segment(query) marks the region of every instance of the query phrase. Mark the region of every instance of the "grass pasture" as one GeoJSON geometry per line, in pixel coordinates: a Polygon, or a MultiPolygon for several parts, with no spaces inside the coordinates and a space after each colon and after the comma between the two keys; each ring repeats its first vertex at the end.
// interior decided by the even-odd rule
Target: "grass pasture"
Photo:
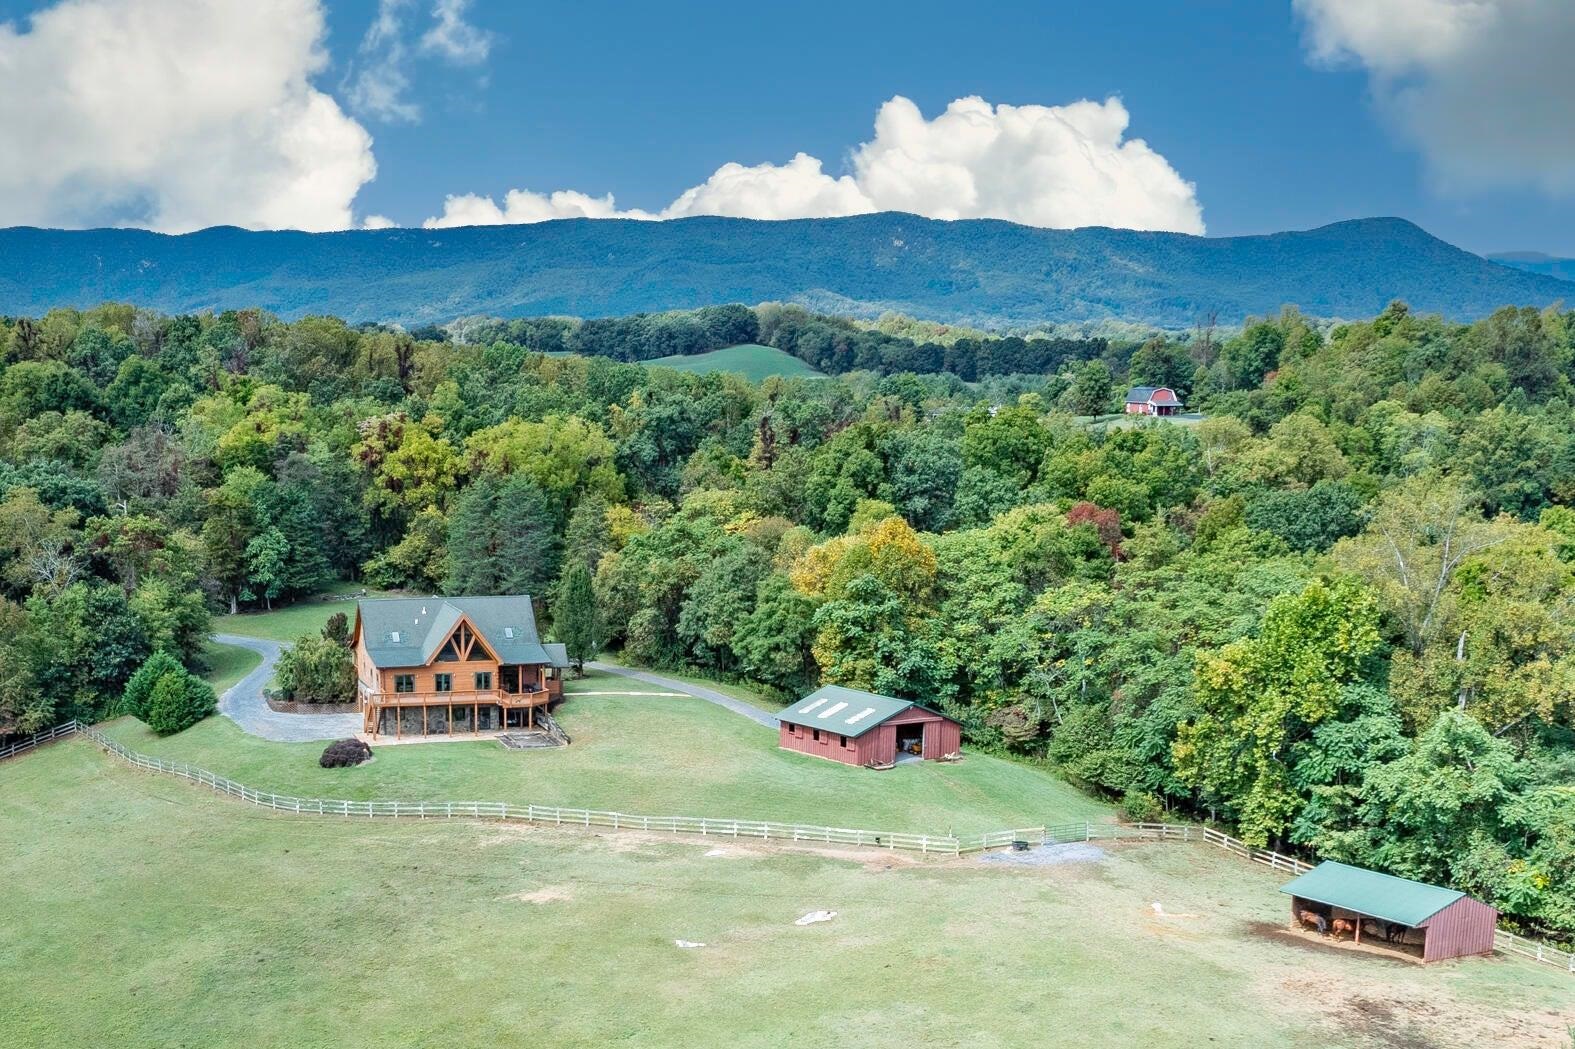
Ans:
{"type": "Polygon", "coordinates": [[[1356,1047],[1565,1049],[1575,1014],[1575,980],[1509,959],[1471,960],[1427,968],[1291,937],[1275,873],[1196,845],[1121,845],[1096,862],[1031,868],[980,859],[928,861],[876,852],[822,852],[459,821],[369,821],[282,817],[111,761],[84,740],[66,741],[0,765],[0,818],[9,878],[0,930],[0,1045],[121,1049],[533,1045],[564,1047],[969,1046],[1356,1047]],[[818,908],[838,912],[833,921],[799,928],[793,919],[818,908]]]}
{"type": "Polygon", "coordinates": [[[699,354],[667,356],[641,362],[649,366],[657,366],[698,373],[713,372],[733,372],[755,383],[771,376],[796,377],[821,377],[823,373],[791,354],[772,347],[756,344],[743,344],[699,354]]]}
{"type": "MultiPolygon", "coordinates": [[[[776,820],[872,830],[971,834],[1014,827],[1108,818],[1110,809],[1040,769],[976,754],[957,764],[921,763],[877,773],[777,749],[775,733],[706,701],[689,697],[646,695],[580,695],[563,702],[555,716],[574,742],[569,747],[523,753],[506,751],[491,740],[374,746],[376,761],[356,769],[321,769],[321,743],[281,744],[245,734],[226,717],[212,717],[174,736],[157,738],[135,719],[123,718],[105,727],[107,733],[136,751],[195,764],[262,790],[298,796],[359,800],[502,801],[613,810],[637,814],[776,820]]],[[[657,691],[661,689],[611,675],[595,675],[573,686],[584,691],[657,691]]]]}

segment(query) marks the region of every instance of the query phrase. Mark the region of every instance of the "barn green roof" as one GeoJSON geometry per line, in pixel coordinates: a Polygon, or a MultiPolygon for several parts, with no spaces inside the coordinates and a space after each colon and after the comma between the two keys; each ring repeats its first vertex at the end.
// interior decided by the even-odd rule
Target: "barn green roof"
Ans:
{"type": "Polygon", "coordinates": [[[1331,861],[1326,861],[1282,887],[1281,891],[1286,894],[1409,926],[1417,926],[1464,896],[1462,892],[1331,861]]]}
{"type": "Polygon", "coordinates": [[[568,665],[558,646],[542,646],[537,632],[532,601],[528,595],[502,596],[368,599],[359,601],[357,610],[362,637],[375,667],[423,666],[431,662],[462,616],[467,617],[488,648],[505,664],[535,664],[568,665]]]}
{"type": "Polygon", "coordinates": [[[856,739],[876,726],[917,705],[912,701],[837,685],[825,685],[778,714],[779,721],[827,730],[856,739]]]}

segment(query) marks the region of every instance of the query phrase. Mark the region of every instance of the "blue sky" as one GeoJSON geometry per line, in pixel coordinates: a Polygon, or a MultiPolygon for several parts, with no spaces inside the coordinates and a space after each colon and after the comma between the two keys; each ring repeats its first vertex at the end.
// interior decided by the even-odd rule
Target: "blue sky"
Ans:
{"type": "MultiPolygon", "coordinates": [[[[1054,107],[1115,97],[1130,119],[1123,142],[1142,138],[1168,173],[1137,175],[1109,211],[1030,206],[1010,199],[1037,176],[1006,177],[997,169],[1019,162],[1057,163],[1058,152],[995,154],[976,162],[1005,216],[1052,225],[1094,221],[1186,229],[1197,206],[1210,235],[1266,232],[1370,215],[1400,215],[1474,251],[1534,249],[1575,255],[1575,157],[1538,141],[1561,132],[1545,119],[1575,107],[1570,78],[1540,52],[1575,41],[1574,5],[1543,0],[1486,0],[1537,7],[1546,23],[1521,27],[1515,66],[1552,71],[1543,82],[1484,92],[1461,71],[1502,68],[1506,56],[1472,42],[1483,36],[1515,38],[1516,26],[1462,27],[1450,0],[1221,0],[1193,3],[912,2],[903,5],[809,2],[772,6],[709,2],[525,4],[436,0],[258,0],[279,8],[235,44],[247,48],[273,23],[322,18],[313,59],[294,36],[255,50],[285,85],[238,92],[233,111],[192,117],[216,122],[209,149],[171,158],[169,166],[214,165],[209,181],[242,185],[228,201],[192,176],[183,182],[127,164],[9,190],[0,175],[0,224],[135,223],[176,230],[214,222],[332,228],[379,215],[408,226],[442,215],[446,196],[470,194],[502,203],[509,189],[615,195],[617,208],[660,212],[725,164],[785,166],[800,151],[823,162],[822,190],[863,209],[908,199],[854,186],[857,148],[873,139],[876,110],[899,94],[933,120],[955,99],[978,95],[989,106],[1054,107]],[[243,167],[258,144],[237,141],[233,173],[213,156],[273,89],[304,107],[323,95],[343,112],[328,125],[330,178],[304,203],[243,167]],[[1388,3],[1408,36],[1409,58],[1359,13],[1388,3]],[[392,69],[403,81],[394,103],[369,101],[358,78],[392,69]],[[1143,209],[1132,194],[1173,192],[1180,179],[1195,186],[1195,200],[1143,209]],[[430,39],[443,17],[461,36],[430,39]],[[389,32],[366,42],[381,9],[389,32]],[[1478,151],[1469,136],[1504,134],[1478,151]]],[[[155,17],[176,0],[77,0],[110,20],[155,17]]],[[[46,53],[47,34],[26,20],[49,6],[0,0],[20,42],[46,53]]],[[[227,32],[222,0],[209,28],[170,45],[173,61],[227,32]]],[[[914,200],[943,215],[945,191],[928,183],[914,200]]],[[[278,181],[304,182],[298,158],[279,161],[278,181]]],[[[69,124],[83,103],[64,102],[48,128],[69,124]]],[[[16,134],[0,101],[0,150],[16,134]]]]}

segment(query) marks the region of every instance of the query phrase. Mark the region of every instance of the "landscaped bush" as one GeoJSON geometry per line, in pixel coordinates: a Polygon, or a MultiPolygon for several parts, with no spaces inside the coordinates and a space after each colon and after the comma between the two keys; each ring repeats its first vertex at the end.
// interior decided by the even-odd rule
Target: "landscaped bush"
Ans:
{"type": "Polygon", "coordinates": [[[215,709],[215,694],[210,685],[183,669],[178,668],[159,677],[152,690],[147,705],[146,723],[156,734],[167,735],[182,730],[210,715],[215,709]]]}
{"type": "Polygon", "coordinates": [[[372,750],[366,742],[355,738],[344,738],[331,742],[320,757],[320,766],[324,768],[334,768],[351,767],[364,763],[372,758],[372,750]]]}
{"type": "Polygon", "coordinates": [[[121,704],[121,712],[147,722],[150,699],[158,681],[167,674],[184,672],[184,668],[174,657],[160,650],[151,655],[130,678],[124,689],[121,704]]]}
{"type": "Polygon", "coordinates": [[[303,703],[326,704],[351,702],[355,695],[355,673],[352,654],[346,645],[323,635],[307,635],[300,638],[282,654],[277,664],[277,677],[286,699],[303,703]]]}

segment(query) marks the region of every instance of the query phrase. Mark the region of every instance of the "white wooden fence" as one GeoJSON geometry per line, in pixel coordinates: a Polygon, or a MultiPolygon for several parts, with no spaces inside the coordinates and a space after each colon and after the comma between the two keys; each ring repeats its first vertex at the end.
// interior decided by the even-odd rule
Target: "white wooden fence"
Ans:
{"type": "MultiPolygon", "coordinates": [[[[969,837],[866,830],[779,822],[679,816],[642,816],[602,810],[480,801],[419,802],[305,798],[259,791],[202,768],[137,753],[94,728],[72,721],[0,749],[0,761],[56,739],[79,733],[137,768],[177,776],[265,808],[292,814],[350,818],[485,819],[515,820],[560,826],[596,827],[704,836],[880,848],[956,856],[1014,845],[1019,842],[1044,845],[1101,840],[1139,840],[1196,842],[1211,845],[1248,860],[1294,875],[1311,870],[1313,865],[1291,856],[1255,847],[1216,830],[1198,825],[1153,823],[1123,824],[1084,822],[995,831],[969,837]]],[[[1496,932],[1495,947],[1499,951],[1575,972],[1575,954],[1501,929],[1496,932]]]]}

